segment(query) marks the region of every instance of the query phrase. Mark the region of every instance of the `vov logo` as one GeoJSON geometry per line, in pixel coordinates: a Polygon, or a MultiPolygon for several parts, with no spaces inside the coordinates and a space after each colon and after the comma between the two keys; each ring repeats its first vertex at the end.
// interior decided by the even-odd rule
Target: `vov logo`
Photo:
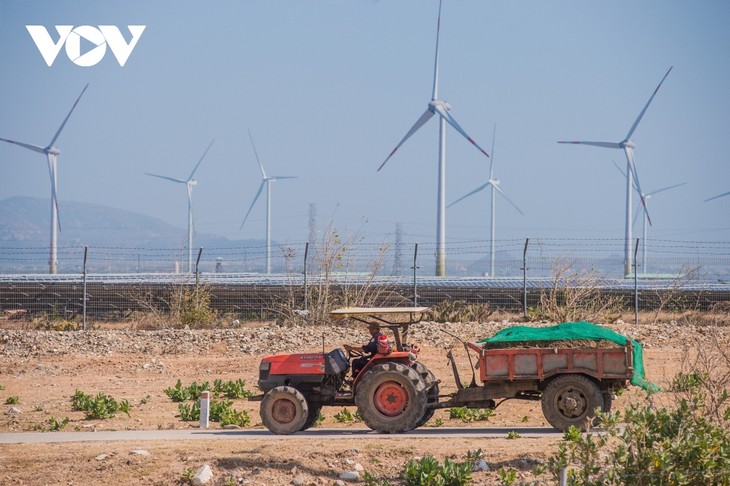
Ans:
{"type": "Polygon", "coordinates": [[[84,67],[94,66],[104,58],[108,45],[120,65],[124,66],[146,27],[145,25],[131,25],[127,27],[132,36],[131,40],[128,44],[117,26],[109,25],[99,25],[98,28],[87,25],[76,26],[70,25],[55,25],[59,38],[54,42],[46,27],[39,25],[25,25],[47,65],[52,66],[63,46],[69,59],[76,65],[84,67]],[[81,38],[95,46],[81,54],[81,38]]]}

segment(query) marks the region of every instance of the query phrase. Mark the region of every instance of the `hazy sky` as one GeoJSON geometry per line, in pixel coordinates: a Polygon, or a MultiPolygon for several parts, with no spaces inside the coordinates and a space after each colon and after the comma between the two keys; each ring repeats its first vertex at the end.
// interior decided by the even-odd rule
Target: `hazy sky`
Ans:
{"type": "MultiPolygon", "coordinates": [[[[183,228],[188,224],[185,187],[143,175],[145,171],[186,179],[212,138],[216,141],[198,171],[193,196],[197,231],[239,239],[264,237],[265,200],[262,196],[242,231],[238,228],[261,180],[247,132],[252,131],[261,160],[270,174],[299,176],[273,184],[273,239],[284,242],[306,241],[309,203],[317,203],[319,223],[357,228],[366,219],[363,231],[371,241],[391,240],[397,222],[402,223],[407,241],[434,242],[435,234],[438,124],[434,118],[406,143],[380,173],[375,171],[427,106],[431,96],[438,1],[434,0],[270,1],[0,1],[0,137],[46,146],[87,81],[90,85],[59,139],[59,201],[62,219],[64,200],[108,205],[156,217],[183,228]],[[128,25],[147,25],[125,66],[121,68],[109,49],[101,62],[91,68],[74,65],[63,48],[51,68],[46,65],[25,26],[43,24],[57,41],[54,25],[117,25],[129,42],[128,25]]],[[[730,196],[703,204],[705,198],[730,190],[728,139],[730,130],[730,1],[525,1],[445,0],[442,14],[440,95],[452,106],[452,115],[478,143],[490,151],[493,125],[497,123],[495,170],[504,190],[525,213],[523,217],[503,200],[497,200],[497,238],[623,238],[625,182],[610,160],[626,166],[622,151],[557,144],[558,139],[621,141],[669,66],[674,67],[634,135],[639,176],[645,192],[685,181],[686,185],[651,199],[652,237],[667,240],[730,241],[730,196]]],[[[0,199],[21,195],[49,198],[50,184],[44,156],[3,142],[0,146],[0,199]]],[[[447,203],[487,181],[490,161],[450,128],[447,134],[447,203]]],[[[488,239],[490,195],[485,191],[447,210],[447,238],[452,241],[488,239]]]]}

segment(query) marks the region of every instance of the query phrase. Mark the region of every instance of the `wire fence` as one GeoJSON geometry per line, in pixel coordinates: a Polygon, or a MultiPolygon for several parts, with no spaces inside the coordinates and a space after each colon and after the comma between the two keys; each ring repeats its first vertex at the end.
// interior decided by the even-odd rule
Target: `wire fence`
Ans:
{"type": "Polygon", "coordinates": [[[490,258],[490,242],[478,241],[451,243],[448,250],[446,276],[432,276],[436,265],[434,245],[418,244],[391,246],[329,239],[317,244],[272,245],[269,253],[264,245],[197,249],[190,260],[187,249],[100,247],[58,247],[58,275],[48,275],[48,248],[35,247],[0,247],[0,310],[8,312],[48,313],[79,315],[87,312],[97,318],[117,319],[133,312],[169,307],[176,288],[205,285],[211,296],[211,307],[217,311],[263,318],[270,315],[272,307],[286,301],[291,306],[306,310],[308,297],[325,286],[345,294],[368,287],[378,289],[377,305],[435,305],[448,300],[488,305],[498,309],[526,312],[539,303],[542,294],[554,287],[590,285],[625,301],[625,307],[636,311],[666,308],[707,309],[730,300],[730,243],[714,242],[652,241],[645,254],[638,239],[630,262],[624,261],[624,240],[564,240],[550,239],[502,240],[495,242],[494,272],[490,258]]]}

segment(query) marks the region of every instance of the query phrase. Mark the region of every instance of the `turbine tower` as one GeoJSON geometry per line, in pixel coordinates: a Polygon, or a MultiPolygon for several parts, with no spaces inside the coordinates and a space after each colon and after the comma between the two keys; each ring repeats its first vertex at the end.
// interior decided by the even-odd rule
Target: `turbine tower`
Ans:
{"type": "Polygon", "coordinates": [[[185,180],[151,173],[144,173],[147,175],[171,181],[176,183],[185,184],[187,189],[188,205],[188,272],[193,273],[192,255],[194,222],[193,217],[192,192],[193,186],[197,185],[197,181],[193,178],[195,173],[209,150],[215,141],[212,140],[195,166],[189,177],[185,180]]]}
{"type": "Polygon", "coordinates": [[[436,241],[436,276],[445,276],[446,245],[445,226],[445,198],[446,156],[445,137],[446,123],[448,123],[487,157],[489,156],[461,127],[449,112],[451,106],[438,98],[439,37],[442,0],[439,5],[436,41],[436,49],[434,65],[434,76],[432,98],[426,110],[392,151],[378,169],[379,172],[405,141],[409,138],[435,114],[439,115],[439,148],[438,177],[436,241]]]}
{"type": "Polygon", "coordinates": [[[641,189],[635,163],[634,153],[635,143],[630,139],[655,96],[664,81],[672,70],[671,66],[656,88],[646,104],[636,119],[623,140],[619,142],[570,141],[559,141],[558,143],[578,144],[589,145],[607,148],[620,149],[624,151],[627,160],[626,173],[626,198],[625,221],[625,247],[624,274],[628,276],[631,272],[632,232],[632,179],[640,196],[642,205],[646,214],[646,218],[651,226],[651,221],[641,189]]]}
{"type": "Polygon", "coordinates": [[[255,204],[262,192],[264,185],[266,185],[267,191],[266,220],[266,274],[271,273],[271,183],[281,179],[293,179],[297,176],[267,176],[263,166],[260,161],[250,130],[249,135],[255,156],[262,175],[262,181],[254,198],[238,230],[242,229],[255,204]]]}
{"type": "Polygon", "coordinates": [[[58,156],[61,152],[54,144],[57,140],[60,134],[82,96],[88,87],[87,83],[66,117],[51,140],[49,144],[45,147],[20,142],[2,138],[0,140],[23,147],[36,152],[41,153],[46,155],[51,183],[51,223],[49,257],[49,274],[57,274],[57,229],[60,229],[60,221],[58,215],[57,186],[57,166],[58,156]]]}
{"type": "MultiPolygon", "coordinates": [[[[643,234],[642,245],[642,263],[643,273],[647,274],[647,249],[648,237],[647,218],[647,214],[645,210],[642,220],[642,230],[643,234]]],[[[687,182],[682,182],[677,184],[652,191],[644,194],[639,194],[643,197],[647,207],[651,197],[659,193],[663,192],[685,185],[687,182]]],[[[638,218],[641,207],[637,207],[637,211],[634,215],[632,225],[633,226],[638,218]]],[[[612,162],[619,172],[624,176],[626,175],[616,162],[612,160],[612,162]]],[[[637,187],[634,185],[634,189],[638,191],[637,187]]]]}
{"type": "Polygon", "coordinates": [[[500,187],[500,181],[494,177],[493,164],[494,166],[494,143],[496,136],[496,123],[493,132],[493,141],[491,149],[492,155],[490,165],[490,173],[488,181],[462,197],[451,203],[448,207],[450,207],[474,194],[483,190],[488,186],[491,186],[491,221],[490,244],[490,263],[489,276],[495,277],[495,238],[496,216],[496,194],[497,192],[503,196],[520,214],[525,215],[516,204],[504,193],[500,187]]]}

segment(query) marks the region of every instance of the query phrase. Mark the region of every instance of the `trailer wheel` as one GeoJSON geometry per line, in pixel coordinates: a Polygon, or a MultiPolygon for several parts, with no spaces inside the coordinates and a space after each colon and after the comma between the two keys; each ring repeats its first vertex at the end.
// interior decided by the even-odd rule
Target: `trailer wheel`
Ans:
{"type": "Polygon", "coordinates": [[[562,375],[553,379],[546,387],[541,400],[543,413],[548,423],[558,430],[565,431],[571,426],[575,426],[583,431],[587,431],[593,423],[596,409],[603,410],[604,406],[603,394],[597,385],[587,377],[580,375],[562,375]]]}
{"type": "MultiPolygon", "coordinates": [[[[427,392],[427,404],[438,403],[439,399],[439,386],[434,374],[422,363],[417,360],[412,366],[421,377],[423,379],[427,392]]],[[[420,427],[426,423],[431,419],[435,412],[435,408],[426,408],[423,417],[416,423],[416,428],[420,427]]]]}
{"type": "Polygon", "coordinates": [[[399,363],[389,362],[374,366],[363,377],[355,392],[355,403],[358,409],[358,413],[368,427],[382,433],[398,433],[410,430],[416,427],[420,419],[424,416],[427,397],[424,381],[414,369],[399,363]]]}
{"type": "Polygon", "coordinates": [[[304,424],[299,430],[302,431],[309,429],[315,425],[319,418],[322,407],[321,403],[313,402],[309,402],[309,409],[308,413],[307,418],[304,424]]]}
{"type": "Polygon", "coordinates": [[[260,415],[263,423],[269,431],[276,434],[283,435],[293,434],[302,429],[306,422],[309,414],[309,406],[304,396],[295,388],[288,386],[280,386],[272,389],[265,394],[260,405],[260,415]]]}

